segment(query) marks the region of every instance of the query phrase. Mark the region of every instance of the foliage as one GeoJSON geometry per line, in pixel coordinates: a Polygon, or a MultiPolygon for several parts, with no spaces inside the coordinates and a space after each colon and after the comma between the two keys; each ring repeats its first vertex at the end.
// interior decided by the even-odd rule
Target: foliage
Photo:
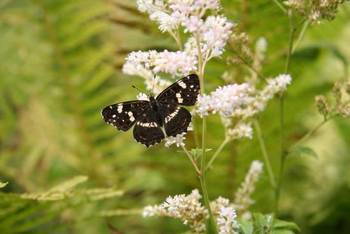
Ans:
{"type": "Polygon", "coordinates": [[[77,176],[44,192],[28,193],[17,194],[0,192],[0,205],[2,209],[0,215],[0,229],[1,233],[23,233],[38,232],[47,229],[52,233],[67,232],[70,228],[64,224],[65,220],[70,220],[74,223],[78,222],[82,219],[90,219],[99,214],[87,213],[88,214],[81,213],[82,207],[97,208],[99,201],[123,195],[121,191],[110,188],[76,189],[78,185],[87,181],[87,177],[83,176],[77,176]]]}

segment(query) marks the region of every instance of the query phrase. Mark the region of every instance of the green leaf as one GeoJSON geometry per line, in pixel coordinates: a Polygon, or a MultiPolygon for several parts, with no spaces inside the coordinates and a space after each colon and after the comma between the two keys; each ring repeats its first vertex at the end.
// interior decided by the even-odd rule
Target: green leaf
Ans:
{"type": "Polygon", "coordinates": [[[253,223],[249,221],[243,220],[239,222],[240,226],[240,230],[241,228],[240,232],[243,234],[253,234],[253,223]]]}
{"type": "Polygon", "coordinates": [[[260,213],[254,213],[253,216],[254,234],[261,234],[270,233],[273,228],[272,226],[273,224],[273,216],[271,215],[264,215],[260,213]]]}
{"type": "Polygon", "coordinates": [[[290,153],[291,156],[311,156],[315,158],[318,158],[318,156],[316,152],[311,148],[306,146],[298,146],[294,148],[293,147],[290,153]]]}
{"type": "MultiPolygon", "coordinates": [[[[193,148],[195,149],[191,149],[191,151],[190,151],[193,156],[197,158],[201,156],[202,154],[202,149],[200,148],[193,148]]],[[[204,152],[208,152],[212,150],[213,149],[208,148],[204,150],[206,151],[204,152]]]]}
{"type": "Polygon", "coordinates": [[[297,224],[296,224],[292,222],[280,220],[276,219],[273,224],[273,229],[275,230],[279,229],[283,230],[296,231],[300,232],[300,229],[297,224]]]}
{"type": "Polygon", "coordinates": [[[1,188],[5,187],[8,183],[9,182],[4,182],[4,183],[0,181],[0,188],[1,188]]]}
{"type": "Polygon", "coordinates": [[[272,233],[275,234],[294,234],[294,232],[289,230],[273,230],[272,233]]]}

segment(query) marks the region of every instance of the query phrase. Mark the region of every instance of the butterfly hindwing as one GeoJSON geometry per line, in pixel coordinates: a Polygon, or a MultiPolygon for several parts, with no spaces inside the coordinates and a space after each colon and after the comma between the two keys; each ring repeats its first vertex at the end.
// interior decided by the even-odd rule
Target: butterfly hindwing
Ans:
{"type": "Polygon", "coordinates": [[[158,121],[157,120],[156,114],[151,110],[144,112],[141,117],[137,120],[136,124],[133,130],[133,135],[136,141],[141,143],[147,146],[148,147],[157,143],[161,142],[161,140],[163,140],[165,136],[158,121]]]}
{"type": "Polygon", "coordinates": [[[174,104],[182,105],[186,106],[190,106],[195,104],[197,100],[198,95],[200,91],[200,85],[198,76],[195,74],[191,74],[179,80],[173,84],[171,85],[163,91],[157,96],[156,100],[161,103],[174,104]]]}
{"type": "Polygon", "coordinates": [[[164,125],[165,131],[167,136],[175,136],[184,132],[187,132],[188,127],[191,121],[191,115],[188,110],[182,107],[177,107],[173,112],[167,115],[164,119],[164,125]]]}
{"type": "Polygon", "coordinates": [[[149,108],[150,109],[148,101],[144,101],[134,100],[136,101],[131,101],[114,104],[106,107],[102,110],[102,115],[105,121],[106,122],[113,125],[119,130],[126,131],[131,128],[136,121],[142,113],[147,112],[149,108]]]}

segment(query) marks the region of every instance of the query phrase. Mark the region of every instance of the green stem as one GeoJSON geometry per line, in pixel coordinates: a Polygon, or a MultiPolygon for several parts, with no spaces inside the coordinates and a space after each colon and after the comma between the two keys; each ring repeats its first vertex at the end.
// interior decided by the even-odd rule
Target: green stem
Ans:
{"type": "Polygon", "coordinates": [[[200,177],[201,173],[201,172],[197,165],[197,164],[193,158],[191,154],[186,148],[185,146],[182,146],[182,148],[192,164],[198,176],[199,175],[200,177]]]}
{"type": "Polygon", "coordinates": [[[212,166],[213,163],[218,156],[222,151],[225,146],[230,142],[230,138],[228,137],[225,138],[225,139],[220,145],[211,158],[208,163],[205,170],[209,170],[212,166]]]}
{"type": "Polygon", "coordinates": [[[173,37],[176,42],[177,46],[178,46],[179,50],[183,50],[183,47],[179,31],[177,28],[175,32],[173,31],[169,31],[169,34],[173,37]]]}
{"type": "Polygon", "coordinates": [[[250,63],[235,50],[232,50],[232,51],[243,64],[254,73],[261,79],[264,80],[266,80],[263,75],[252,66],[251,67],[250,63]]]}
{"type": "Polygon", "coordinates": [[[267,170],[269,178],[269,181],[273,189],[276,189],[276,181],[274,175],[269,157],[267,152],[266,147],[262,134],[259,122],[257,120],[253,121],[260,147],[263,157],[267,170]]]}
{"type": "Polygon", "coordinates": [[[289,151],[290,151],[294,148],[298,146],[304,142],[308,139],[323,126],[330,120],[336,116],[334,115],[332,116],[331,116],[325,119],[318,124],[312,129],[307,133],[299,140],[291,146],[289,151]]]}
{"type": "MultiPolygon", "coordinates": [[[[206,135],[206,119],[204,116],[202,119],[202,151],[201,162],[199,179],[200,181],[203,198],[205,206],[209,213],[209,219],[210,217],[207,230],[208,228],[208,233],[218,233],[217,230],[216,224],[210,205],[210,201],[207,189],[206,182],[206,141],[205,143],[206,135]]],[[[204,71],[205,65],[203,59],[203,57],[200,45],[200,38],[198,32],[195,37],[198,51],[198,74],[200,82],[201,95],[202,94],[204,94],[204,71]]]]}
{"type": "Polygon", "coordinates": [[[296,40],[292,49],[292,53],[294,53],[294,52],[303,38],[307,29],[310,24],[310,21],[308,20],[307,19],[304,23],[302,28],[296,40]]]}
{"type": "Polygon", "coordinates": [[[204,75],[203,64],[203,60],[202,51],[201,51],[199,35],[197,33],[195,37],[196,41],[198,54],[198,74],[200,82],[200,86],[201,94],[204,94],[204,75]]]}
{"type": "MultiPolygon", "coordinates": [[[[285,126],[284,111],[284,97],[283,93],[280,97],[280,151],[280,156],[281,158],[279,174],[277,186],[275,192],[275,212],[277,215],[279,204],[280,194],[285,165],[285,161],[287,156],[287,151],[285,145],[285,137],[284,130],[285,126]]],[[[288,11],[289,27],[290,28],[289,35],[288,51],[286,60],[285,69],[284,73],[288,73],[290,68],[290,63],[292,52],[295,32],[296,30],[294,26],[293,19],[292,11],[288,11]]]]}
{"type": "Polygon", "coordinates": [[[217,233],[216,223],[210,206],[210,201],[207,189],[206,182],[206,144],[205,140],[206,132],[206,119],[207,118],[203,117],[202,128],[202,152],[201,163],[201,167],[200,171],[201,173],[199,176],[202,191],[204,203],[209,213],[210,220],[209,221],[208,229],[208,233],[217,233]]]}
{"type": "Polygon", "coordinates": [[[281,3],[277,0],[273,0],[273,1],[278,7],[280,9],[284,12],[283,13],[287,14],[288,12],[286,8],[281,4],[283,3],[281,3]]]}

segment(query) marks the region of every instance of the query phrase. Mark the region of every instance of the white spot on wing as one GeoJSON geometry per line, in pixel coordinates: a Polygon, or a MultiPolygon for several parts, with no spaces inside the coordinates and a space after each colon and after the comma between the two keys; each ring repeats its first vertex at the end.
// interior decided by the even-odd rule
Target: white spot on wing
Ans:
{"type": "Polygon", "coordinates": [[[120,104],[117,106],[117,112],[120,113],[122,112],[123,106],[124,105],[120,104]]]}
{"type": "Polygon", "coordinates": [[[176,93],[176,98],[177,96],[178,103],[182,103],[183,101],[182,97],[180,93],[176,93]]]}
{"type": "Polygon", "coordinates": [[[129,117],[129,119],[132,123],[135,119],[132,112],[130,111],[127,113],[129,117]]]}
{"type": "Polygon", "coordinates": [[[173,119],[178,113],[180,108],[177,108],[174,112],[168,115],[165,119],[165,123],[167,123],[173,119]]]}
{"type": "Polygon", "coordinates": [[[179,81],[178,83],[181,88],[185,89],[187,87],[185,83],[183,81],[179,81]]]}
{"type": "Polygon", "coordinates": [[[148,123],[138,122],[137,125],[148,128],[157,127],[158,126],[156,122],[152,122],[148,123]]]}

